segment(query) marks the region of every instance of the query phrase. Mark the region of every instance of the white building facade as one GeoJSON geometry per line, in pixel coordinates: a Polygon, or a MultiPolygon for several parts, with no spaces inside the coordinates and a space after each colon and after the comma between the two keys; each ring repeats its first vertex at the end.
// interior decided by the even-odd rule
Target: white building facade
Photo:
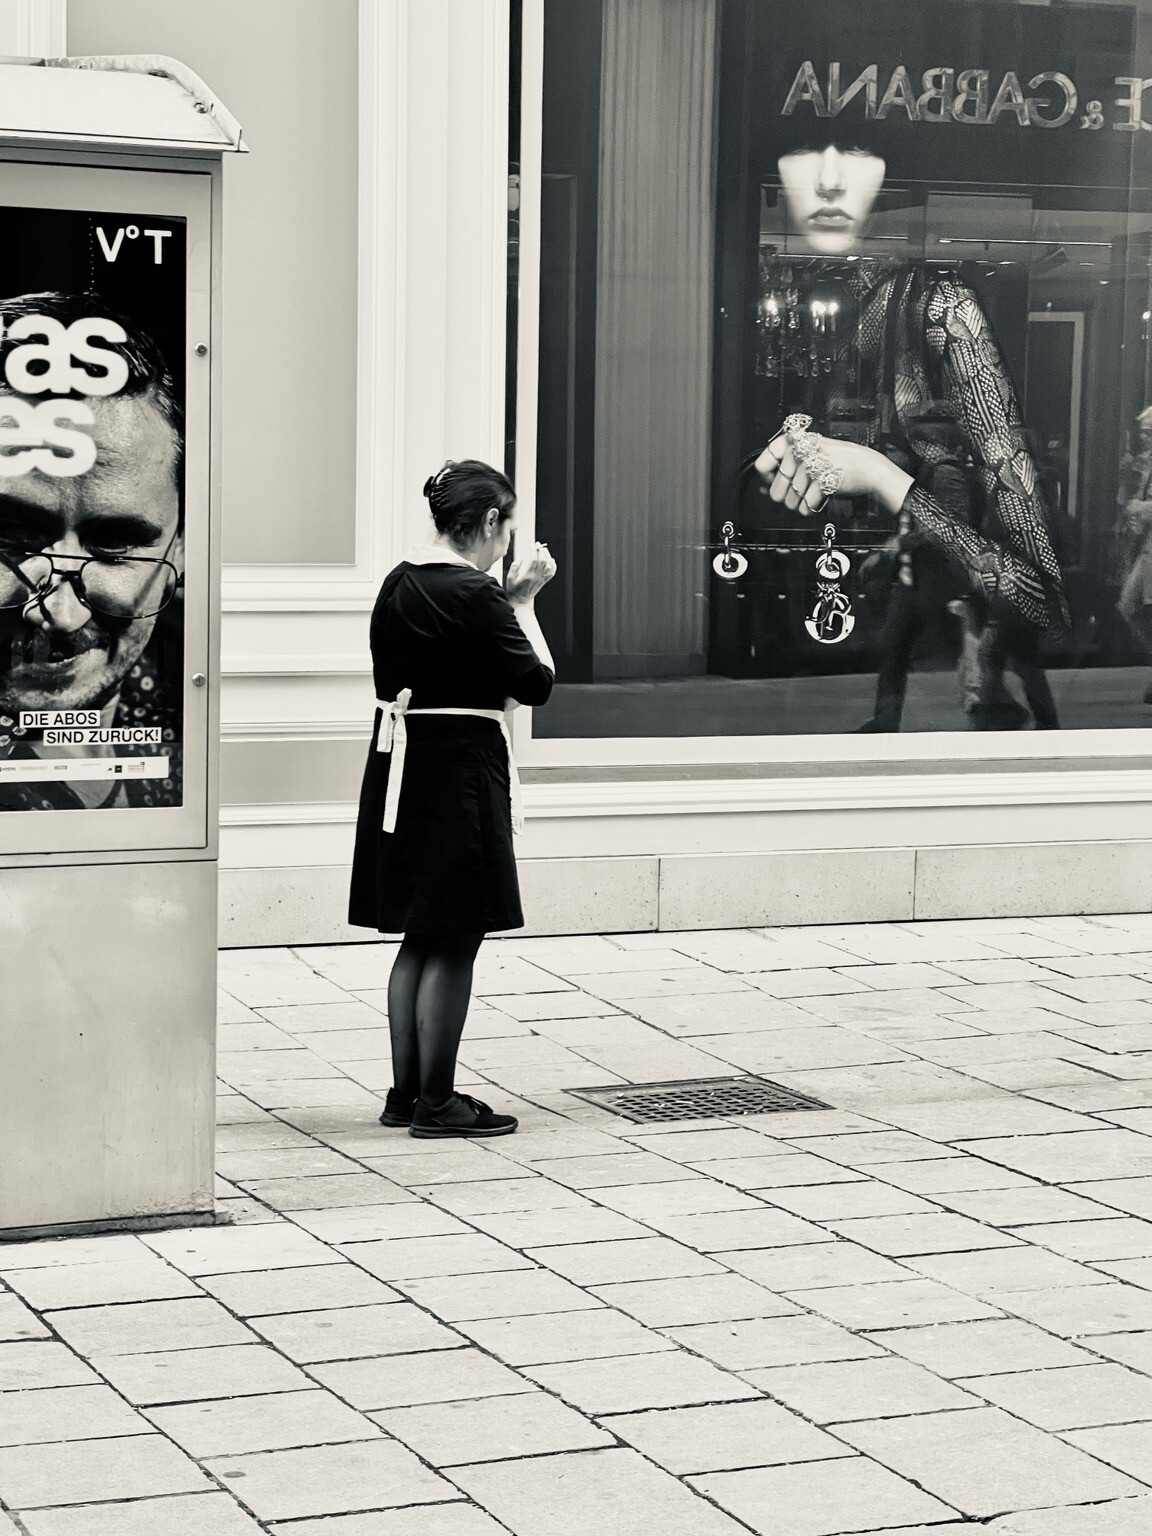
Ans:
{"type": "MultiPolygon", "coordinates": [[[[721,507],[723,412],[745,409],[724,391],[727,125],[733,26],[753,23],[718,0],[601,0],[591,132],[592,193],[563,164],[563,132],[549,128],[551,0],[197,0],[16,0],[4,22],[3,53],[157,53],[181,58],[230,105],[252,151],[227,180],[224,338],[221,941],[231,946],[366,939],[343,921],[356,803],[373,710],[367,621],[382,576],[427,529],[423,479],[449,456],[514,465],[523,531],[545,531],[572,578],[542,615],[562,659],[556,722],[518,710],[515,733],[528,814],[521,869],[530,932],[590,932],[1146,909],[1152,894],[1152,764],[1139,651],[1098,639],[1114,591],[1096,599],[1095,651],[1050,664],[1063,729],[971,731],[954,696],[957,661],[912,668],[906,729],[861,733],[875,674],[866,657],[840,672],[818,660],[755,664],[731,588],[713,574],[721,507]],[[573,338],[567,351],[556,342],[565,293],[573,338]],[[580,198],[591,196],[597,216],[580,236],[580,198]],[[581,319],[581,291],[594,294],[595,319],[581,319]],[[654,348],[668,372],[651,385],[654,348]],[[563,266],[563,218],[574,220],[563,266]]],[[[1086,391],[1065,402],[1077,448],[1100,430],[1080,418],[1107,357],[1109,315],[1071,296],[1044,299],[1043,274],[1028,268],[1025,320],[1064,315],[1086,391]]],[[[1063,467],[1063,505],[1120,506],[1118,453],[1094,471],[1082,451],[1078,468],[1063,467]]],[[[938,248],[952,177],[925,197],[877,215],[938,248]]],[[[1148,301],[1132,274],[1136,211],[1125,205],[1123,348],[1135,345],[1124,315],[1148,301]]],[[[986,269],[1018,238],[1043,257],[1055,237],[1013,237],[1002,191],[986,269]]],[[[1114,412],[1129,418],[1146,405],[1144,360],[1114,412]]],[[[766,196],[752,251],[780,248],[766,196]]],[[[1062,250],[1075,250],[1077,197],[1060,204],[1062,250]]]]}

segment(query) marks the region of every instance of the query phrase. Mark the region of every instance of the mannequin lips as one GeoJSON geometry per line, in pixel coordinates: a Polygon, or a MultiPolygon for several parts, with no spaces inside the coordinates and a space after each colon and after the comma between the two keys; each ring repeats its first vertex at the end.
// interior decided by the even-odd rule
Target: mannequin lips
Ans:
{"type": "Polygon", "coordinates": [[[818,210],[810,216],[808,222],[813,225],[832,228],[842,228],[855,222],[851,215],[842,209],[830,208],[818,210]]]}

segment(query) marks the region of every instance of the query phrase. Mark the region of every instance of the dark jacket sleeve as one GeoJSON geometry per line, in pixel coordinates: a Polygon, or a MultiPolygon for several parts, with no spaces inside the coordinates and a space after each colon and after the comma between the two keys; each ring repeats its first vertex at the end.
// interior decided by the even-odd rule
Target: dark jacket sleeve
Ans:
{"type": "Polygon", "coordinates": [[[547,702],[554,684],[554,673],[540,659],[518,622],[510,602],[502,587],[490,579],[478,591],[473,608],[472,619],[484,644],[488,647],[501,689],[508,696],[525,705],[538,706],[547,702]]]}

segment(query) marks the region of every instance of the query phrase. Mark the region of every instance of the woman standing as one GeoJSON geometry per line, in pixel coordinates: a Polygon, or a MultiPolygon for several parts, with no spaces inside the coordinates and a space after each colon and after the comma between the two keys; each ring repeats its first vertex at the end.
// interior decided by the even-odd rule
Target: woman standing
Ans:
{"type": "Polygon", "coordinates": [[[448,462],[424,487],[437,533],[433,543],[417,547],[386,577],[373,611],[370,636],[378,710],[361,795],[351,884],[350,923],[404,935],[388,984],[388,1006],[394,1079],[380,1123],[407,1127],[414,1137],[496,1136],[514,1132],[518,1121],[454,1090],[456,1056],[470,998],[474,960],[485,934],[524,925],[511,837],[520,820],[518,784],[504,714],[507,704],[543,705],[550,695],[556,669],[534,613],[533,600],[557,569],[545,546],[538,545],[509,568],[506,588],[487,572],[507,555],[515,526],[515,490],[504,475],[482,462],[448,462]]]}

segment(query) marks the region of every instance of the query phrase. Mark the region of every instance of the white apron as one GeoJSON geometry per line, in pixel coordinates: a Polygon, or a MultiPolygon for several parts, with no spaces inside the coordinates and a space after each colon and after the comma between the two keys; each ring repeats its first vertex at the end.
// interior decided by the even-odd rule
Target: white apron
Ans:
{"type": "Polygon", "coordinates": [[[391,755],[382,826],[384,833],[395,832],[407,749],[406,717],[410,714],[436,716],[469,716],[493,721],[499,725],[507,749],[512,827],[516,834],[523,833],[524,821],[522,791],[504,711],[469,708],[443,708],[410,709],[411,689],[404,688],[395,701],[375,701],[382,713],[376,751],[391,755]]]}

